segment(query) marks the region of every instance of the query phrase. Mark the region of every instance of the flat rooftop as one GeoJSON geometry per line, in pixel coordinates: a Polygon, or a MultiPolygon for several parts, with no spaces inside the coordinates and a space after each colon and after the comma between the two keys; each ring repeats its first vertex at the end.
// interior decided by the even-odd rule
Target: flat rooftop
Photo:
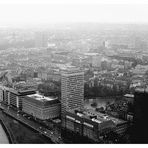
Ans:
{"type": "Polygon", "coordinates": [[[38,94],[30,94],[32,95],[27,95],[28,97],[41,101],[51,101],[56,99],[51,97],[46,97],[42,95],[38,94]]]}
{"type": "Polygon", "coordinates": [[[44,108],[49,107],[52,105],[56,104],[60,104],[60,100],[59,102],[58,98],[50,97],[46,97],[42,95],[38,94],[33,94],[29,95],[26,95],[28,96],[24,98],[23,101],[27,101],[28,103],[32,103],[31,104],[40,108],[44,108]]]}
{"type": "Polygon", "coordinates": [[[101,113],[91,109],[85,111],[88,113],[89,111],[89,113],[93,113],[92,114],[97,116],[97,119],[101,119],[102,121],[111,120],[116,124],[120,124],[125,122],[127,122],[121,119],[116,118],[106,114],[101,113]]]}
{"type": "Polygon", "coordinates": [[[19,90],[12,88],[7,87],[2,85],[0,85],[0,88],[4,90],[8,91],[16,95],[21,96],[33,94],[35,94],[36,90],[32,89],[24,90],[19,90]]]}
{"type": "Polygon", "coordinates": [[[93,122],[102,123],[108,122],[111,121],[116,125],[117,125],[127,122],[121,119],[116,118],[109,115],[98,112],[91,109],[84,109],[83,111],[79,111],[79,109],[77,113],[76,114],[74,110],[70,111],[80,117],[92,120],[93,122]],[[90,116],[96,116],[96,118],[94,119],[90,119],[90,116]]]}

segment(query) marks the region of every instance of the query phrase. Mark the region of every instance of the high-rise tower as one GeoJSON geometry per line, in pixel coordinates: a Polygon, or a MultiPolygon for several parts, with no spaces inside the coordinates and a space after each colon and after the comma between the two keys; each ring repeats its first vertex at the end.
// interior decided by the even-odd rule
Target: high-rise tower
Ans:
{"type": "Polygon", "coordinates": [[[64,70],[62,70],[61,75],[61,110],[62,108],[61,112],[63,116],[64,114],[64,112],[75,109],[79,109],[83,108],[84,104],[84,72],[82,70],[74,68],[68,68],[64,70]]]}

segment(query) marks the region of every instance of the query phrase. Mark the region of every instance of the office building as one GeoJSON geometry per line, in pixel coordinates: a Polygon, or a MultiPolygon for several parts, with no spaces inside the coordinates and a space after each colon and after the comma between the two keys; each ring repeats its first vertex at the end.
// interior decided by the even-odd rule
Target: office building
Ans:
{"type": "Polygon", "coordinates": [[[75,109],[79,109],[83,108],[84,104],[84,72],[78,69],[74,68],[71,67],[61,71],[61,107],[62,123],[63,127],[65,123],[65,112],[68,111],[75,109]]]}
{"type": "Polygon", "coordinates": [[[60,115],[60,101],[56,98],[47,97],[37,94],[31,94],[33,95],[28,95],[23,99],[23,103],[22,103],[23,105],[22,110],[28,114],[32,115],[32,116],[41,120],[43,120],[59,117],[60,115]]]}
{"type": "Polygon", "coordinates": [[[22,100],[24,99],[26,95],[34,94],[36,92],[33,90],[28,90],[22,91],[18,91],[12,88],[9,88],[4,86],[0,86],[0,102],[2,102],[7,105],[14,107],[20,110],[22,110],[22,100]]]}
{"type": "Polygon", "coordinates": [[[132,142],[135,143],[148,143],[148,90],[143,88],[138,88],[135,90],[134,103],[134,110],[133,125],[134,125],[133,127],[132,142]]]}
{"type": "Polygon", "coordinates": [[[100,136],[104,136],[110,133],[111,132],[115,132],[120,135],[122,135],[125,131],[127,128],[127,122],[113,117],[102,114],[93,110],[84,109],[82,110],[72,110],[68,112],[66,112],[65,117],[65,128],[69,130],[82,136],[88,137],[90,139],[97,141],[99,140],[100,136]]]}
{"type": "Polygon", "coordinates": [[[78,109],[83,108],[84,104],[84,72],[78,69],[73,68],[69,68],[69,69],[62,70],[61,75],[61,92],[62,96],[61,97],[61,101],[62,113],[65,113],[63,112],[68,111],[74,109],[78,109]]]}

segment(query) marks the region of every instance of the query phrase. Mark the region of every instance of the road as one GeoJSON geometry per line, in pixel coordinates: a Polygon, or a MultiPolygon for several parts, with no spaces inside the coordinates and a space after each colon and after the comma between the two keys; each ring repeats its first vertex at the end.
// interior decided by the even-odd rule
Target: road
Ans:
{"type": "Polygon", "coordinates": [[[16,112],[18,111],[16,111],[9,107],[10,108],[6,107],[8,106],[2,105],[4,109],[3,112],[15,119],[20,122],[26,125],[36,131],[45,136],[49,138],[55,143],[61,143],[59,144],[63,143],[63,142],[60,136],[56,133],[55,133],[56,131],[50,129],[50,130],[44,127],[40,124],[33,120],[29,119],[18,113],[16,112]]]}

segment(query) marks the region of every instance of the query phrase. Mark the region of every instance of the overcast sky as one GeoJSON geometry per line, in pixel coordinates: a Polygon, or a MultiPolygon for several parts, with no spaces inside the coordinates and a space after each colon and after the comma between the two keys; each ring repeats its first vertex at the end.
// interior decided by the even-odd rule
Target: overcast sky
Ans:
{"type": "Polygon", "coordinates": [[[38,1],[31,0],[31,2],[23,0],[20,2],[16,0],[12,0],[16,2],[12,4],[12,1],[6,0],[6,2],[1,2],[0,0],[0,26],[6,25],[17,24],[15,25],[24,24],[34,24],[43,23],[41,24],[47,23],[68,22],[90,22],[111,23],[148,23],[148,2],[147,4],[135,3],[116,3],[118,2],[112,3],[96,3],[92,1],[94,0],[89,1],[75,0],[77,2],[71,1],[72,3],[68,2],[67,0],[63,3],[57,0],[54,2],[52,1],[47,3],[47,1],[41,0],[36,0],[38,1]]]}

